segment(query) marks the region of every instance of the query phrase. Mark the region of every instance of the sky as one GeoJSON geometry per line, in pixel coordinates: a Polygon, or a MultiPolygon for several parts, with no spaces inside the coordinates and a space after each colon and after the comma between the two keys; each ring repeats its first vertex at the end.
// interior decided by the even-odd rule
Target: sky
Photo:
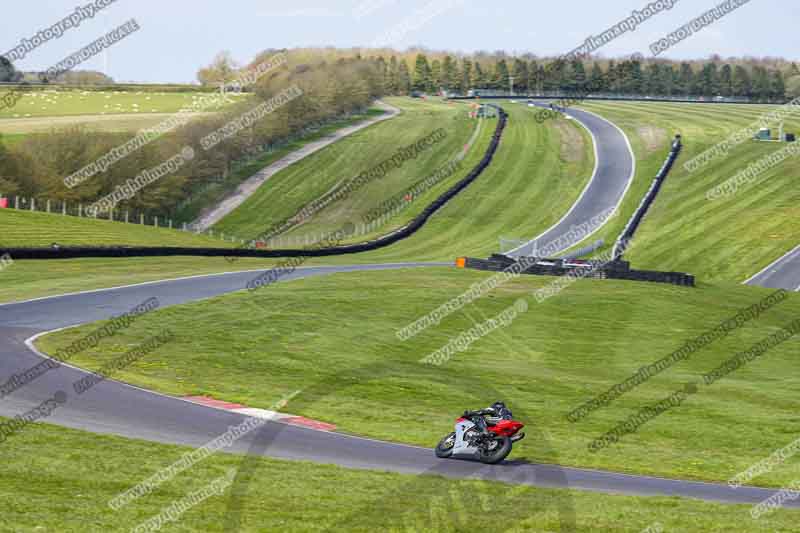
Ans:
{"type": "MultiPolygon", "coordinates": [[[[510,54],[530,52],[541,56],[564,54],[632,15],[633,10],[643,10],[651,0],[563,0],[557,3],[532,0],[479,1],[472,0],[296,0],[289,2],[272,0],[117,0],[59,37],[44,42],[15,63],[18,70],[45,70],[133,17],[140,29],[75,69],[101,70],[120,82],[157,83],[194,83],[198,69],[210,63],[217,53],[227,49],[239,63],[247,64],[261,50],[313,46],[361,47],[373,44],[388,45],[400,50],[415,46],[463,53],[502,50],[510,54]]],[[[800,63],[800,3],[795,0],[732,0],[747,3],[664,52],[661,57],[676,59],[705,58],[712,54],[727,56],[783,57],[800,63]]],[[[651,57],[650,45],[718,4],[723,0],[661,0],[674,5],[645,20],[595,53],[609,57],[639,53],[651,57]]],[[[75,12],[76,8],[96,0],[31,0],[8,5],[0,19],[0,48],[5,52],[75,12]]]]}

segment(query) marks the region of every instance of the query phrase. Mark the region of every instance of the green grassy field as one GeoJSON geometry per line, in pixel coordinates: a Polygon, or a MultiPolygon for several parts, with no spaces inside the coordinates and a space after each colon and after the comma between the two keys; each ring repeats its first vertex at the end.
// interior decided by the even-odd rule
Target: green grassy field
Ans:
{"type": "MultiPolygon", "coordinates": [[[[340,430],[432,447],[464,408],[485,406],[502,396],[529,426],[529,437],[515,450],[515,458],[668,477],[724,481],[794,440],[800,427],[796,392],[800,379],[792,371],[800,340],[794,338],[712,386],[702,385],[702,374],[711,371],[729,357],[772,334],[799,315],[800,300],[795,296],[575,424],[566,421],[567,412],[659,359],[771,292],[732,284],[693,289],[631,282],[583,281],[542,304],[536,304],[529,292],[552,282],[552,278],[529,277],[507,284],[406,342],[399,341],[394,332],[486,278],[487,274],[443,268],[334,275],[293,282],[157,311],[109,341],[76,357],[72,362],[92,370],[167,326],[177,339],[117,376],[122,380],[174,395],[205,395],[262,408],[300,388],[305,392],[293,400],[292,412],[338,424],[340,430]],[[701,382],[700,393],[600,453],[590,453],[586,445],[644,406],[664,398],[688,382],[701,382]],[[475,324],[494,316],[527,295],[531,310],[438,368],[417,362],[475,324]],[[537,446],[537,435],[546,434],[553,450],[537,446]],[[407,424],[408,420],[423,420],[425,424],[407,424]]],[[[800,460],[794,458],[754,482],[769,486],[786,484],[800,476],[800,460]]],[[[50,354],[97,327],[89,325],[44,337],[38,345],[50,354]]]]}
{"type": "MultiPolygon", "coordinates": [[[[530,112],[514,110],[501,145],[492,164],[478,180],[437,214],[419,234],[400,244],[372,253],[313,261],[313,263],[356,263],[405,260],[449,260],[465,253],[484,255],[498,250],[498,236],[531,237],[559,219],[577,197],[587,181],[594,163],[588,133],[568,121],[553,121],[544,126],[537,125],[530,112]],[[531,205],[545,206],[532,212],[531,205]]],[[[409,136],[408,143],[436,128],[446,115],[456,129],[441,144],[436,154],[426,154],[334,206],[321,212],[313,220],[297,229],[298,233],[317,228],[318,232],[359,216],[393,194],[447,163],[473,134],[476,122],[465,119],[466,106],[398,99],[392,102],[406,108],[404,115],[344,139],[275,176],[253,197],[214,228],[229,235],[252,237],[314,198],[314,189],[304,177],[324,173],[329,178],[356,170],[329,171],[333,167],[344,169],[356,155],[374,164],[406,142],[395,141],[399,131],[409,136]],[[264,207],[264,202],[273,202],[286,212],[271,211],[264,207]],[[278,202],[279,194],[296,199],[289,202],[278,202]],[[367,145],[386,152],[383,156],[366,149],[367,145]],[[417,129],[410,131],[409,122],[417,129]]],[[[377,230],[376,234],[388,231],[406,222],[449,186],[462,177],[482,157],[496,122],[490,120],[482,125],[475,144],[458,172],[416,199],[411,206],[377,230]]],[[[53,223],[41,228],[17,228],[1,243],[11,245],[49,245],[53,240],[65,244],[85,243],[82,236],[77,241],[74,233],[53,223]]],[[[309,139],[304,139],[239,170],[232,180],[246,176],[309,139]]],[[[111,244],[111,240],[127,244],[142,243],[140,236],[110,235],[96,243],[111,244]]],[[[187,208],[194,213],[212,191],[208,191],[187,208]]],[[[137,227],[114,226],[123,232],[137,227]]],[[[223,245],[222,241],[211,239],[211,245],[223,245]]],[[[361,117],[353,117],[346,122],[357,121],[361,117]]],[[[156,235],[147,233],[146,240],[156,235]]],[[[355,240],[370,238],[362,235],[355,240]]]]}
{"type": "MultiPolygon", "coordinates": [[[[0,118],[21,118],[52,117],[78,115],[128,114],[147,113],[174,113],[184,108],[189,108],[193,101],[210,96],[210,93],[196,92],[178,93],[133,91],[127,92],[119,91],[49,90],[29,92],[13,107],[0,110],[0,118]]],[[[232,95],[231,100],[247,98],[247,95],[232,95]]],[[[219,110],[210,107],[208,111],[219,110]]],[[[6,93],[2,90],[0,97],[6,93]]]]}
{"type": "Polygon", "coordinates": [[[657,522],[667,531],[729,532],[744,529],[755,532],[795,532],[800,512],[784,509],[756,521],[749,518],[749,506],[714,504],[675,498],[641,498],[575,491],[543,489],[486,482],[353,470],[333,466],[265,459],[256,460],[244,467],[240,456],[216,454],[167,482],[152,493],[115,512],[108,505],[108,500],[177,460],[190,449],[100,435],[36,424],[0,445],[0,456],[4,463],[0,495],[4,504],[2,531],[26,532],[47,531],[73,532],[129,530],[233,470],[252,474],[238,514],[229,512],[233,488],[202,502],[165,527],[165,531],[200,532],[226,531],[227,518],[240,517],[239,531],[393,531],[450,532],[474,530],[475,516],[506,512],[510,520],[504,521],[503,531],[551,532],[563,530],[560,518],[574,524],[577,532],[592,531],[638,533],[657,522]]]}
{"type": "Polygon", "coordinates": [[[594,166],[592,143],[588,133],[571,121],[561,120],[538,124],[527,110],[503,104],[509,115],[508,124],[492,163],[480,177],[436,214],[417,234],[391,247],[355,256],[328,260],[354,262],[396,261],[403,259],[448,261],[463,255],[482,257],[500,251],[499,237],[524,240],[532,238],[551,226],[567,212],[589,180],[594,166]]]}
{"type": "MultiPolygon", "coordinates": [[[[321,235],[333,228],[338,228],[348,221],[353,221],[356,225],[364,224],[366,215],[384,201],[401,193],[422,180],[431,176],[451,162],[456,161],[460,153],[464,156],[455,172],[415,198],[402,213],[398,213],[377,226],[373,231],[359,234],[344,242],[363,242],[386,234],[405,225],[477,164],[485,153],[497,124],[497,120],[476,120],[466,118],[467,106],[452,104],[448,107],[427,101],[422,109],[414,107],[407,108],[408,115],[394,118],[402,122],[390,126],[407,134],[401,139],[395,139],[388,126],[381,132],[374,132],[383,138],[368,141],[355,142],[348,146],[343,146],[344,153],[338,157],[343,163],[358,155],[365,156],[372,146],[380,150],[380,154],[368,155],[362,163],[364,172],[390,156],[395,149],[409,145],[436,129],[440,120],[451,119],[453,128],[448,130],[448,138],[443,141],[429,154],[425,154],[414,161],[404,163],[402,168],[389,172],[387,176],[373,181],[339,201],[313,215],[302,224],[285,232],[285,236],[321,235]],[[409,123],[419,123],[423,129],[411,131],[409,123]]],[[[325,165],[324,160],[309,162],[310,166],[316,166],[318,170],[305,169],[304,174],[333,176],[337,173],[347,175],[347,169],[325,165]]],[[[296,181],[298,176],[287,177],[296,181]]],[[[277,200],[273,193],[271,201],[277,200]]],[[[409,105],[405,100],[400,105],[409,105]]]]}
{"type": "MultiPolygon", "coordinates": [[[[448,260],[462,254],[486,255],[498,250],[500,236],[531,238],[561,218],[585,187],[594,165],[591,140],[587,132],[572,122],[559,120],[539,126],[527,109],[508,107],[511,114],[502,142],[491,165],[474,183],[435,215],[418,234],[388,248],[363,254],[325,259],[325,263],[356,263],[403,260],[448,260]]],[[[333,180],[355,175],[359,167],[350,163],[367,158],[373,165],[407,142],[395,140],[399,131],[411,132],[408,122],[421,129],[408,139],[409,143],[442,123],[442,116],[467,113],[464,104],[444,105],[437,101],[420,102],[408,99],[388,99],[391,103],[404,109],[404,114],[386,123],[375,126],[308,158],[273,177],[256,195],[216,226],[227,231],[249,233],[264,230],[290,216],[298,208],[329,189],[333,180]],[[326,185],[314,188],[307,176],[326,176],[326,185]],[[376,155],[375,150],[384,150],[384,155],[376,155]]],[[[323,233],[359,216],[447,162],[472,133],[475,124],[468,122],[461,133],[451,135],[442,143],[458,140],[425,163],[422,157],[331,207],[322,211],[307,224],[300,225],[293,233],[323,233]]],[[[483,124],[479,139],[457,173],[414,201],[410,208],[400,213],[374,234],[386,232],[405,223],[444,190],[466,174],[483,154],[496,122],[489,120],[483,124]]],[[[464,119],[450,118],[454,122],[462,123],[464,119]]]]}
{"type": "MultiPolygon", "coordinates": [[[[142,113],[138,114],[78,115],[55,117],[40,117],[20,119],[0,119],[0,131],[4,136],[11,135],[23,136],[49,133],[54,130],[79,127],[88,131],[119,133],[133,133],[145,128],[156,126],[173,115],[173,113],[142,113]]],[[[197,113],[194,118],[212,115],[210,113],[197,113]]]]}
{"type": "Polygon", "coordinates": [[[28,136],[24,134],[3,134],[0,138],[0,142],[1,142],[7,146],[12,146],[19,143],[28,136]]]}
{"type": "Polygon", "coordinates": [[[104,258],[36,261],[32,260],[19,260],[0,272],[0,303],[57,295],[68,293],[183,277],[235,271],[266,269],[275,264],[275,259],[239,259],[231,264],[223,258],[193,257],[144,257],[121,260],[114,258],[104,258]]]}
{"type": "Polygon", "coordinates": [[[392,170],[386,177],[376,180],[337,203],[333,208],[335,214],[330,216],[325,209],[296,230],[300,233],[322,230],[330,231],[347,220],[352,221],[358,219],[362,209],[366,210],[400,189],[426,176],[445,163],[467,142],[476,123],[466,118],[466,107],[408,99],[386,99],[390,103],[400,106],[403,112],[400,116],[356,133],[302,160],[274,176],[242,205],[216,225],[216,229],[252,238],[256,238],[272,225],[288,218],[311,201],[322,196],[338,183],[352,178],[393,156],[399,148],[407,146],[429,135],[440,127],[448,134],[446,138],[423,152],[415,159],[405,162],[401,168],[392,170]]]}
{"type": "MultiPolygon", "coordinates": [[[[795,247],[800,241],[800,189],[796,186],[800,175],[800,159],[791,159],[762,175],[755,183],[744,187],[732,197],[711,202],[705,196],[707,190],[734,176],[738,171],[787,145],[749,141],[732,150],[729,157],[716,159],[705,167],[690,174],[682,165],[739,129],[749,125],[761,115],[775,110],[776,106],[615,103],[586,103],[585,108],[603,116],[621,127],[630,138],[637,160],[636,180],[625,199],[621,211],[623,215],[591,238],[604,238],[608,244],[614,241],[641,199],[664,160],[668,150],[667,144],[674,134],[680,132],[683,136],[684,150],[636,236],[637,247],[627,256],[637,268],[685,271],[707,280],[743,281],[795,247]]],[[[800,131],[800,119],[786,120],[786,131],[800,131]]]]}
{"type": "MultiPolygon", "coordinates": [[[[6,229],[0,236],[0,245],[13,246],[48,246],[53,242],[69,245],[111,245],[115,244],[153,246],[162,245],[228,247],[233,246],[217,238],[190,235],[174,231],[146,228],[136,225],[111,224],[107,222],[69,217],[56,219],[39,213],[32,214],[10,210],[5,212],[0,211],[0,225],[7,224],[6,229]]],[[[352,125],[382,113],[378,108],[334,121],[315,132],[291,142],[275,150],[234,169],[225,181],[207,189],[192,197],[176,214],[176,218],[193,220],[202,207],[214,201],[265,166],[295,150],[338,129],[352,125]]],[[[20,142],[26,135],[3,135],[2,141],[8,143],[20,142]]]]}
{"type": "MultiPolygon", "coordinates": [[[[793,297],[579,422],[567,422],[565,414],[771,292],[737,285],[741,280],[796,245],[794,177],[798,162],[791,161],[729,200],[707,205],[704,192],[778,145],[749,143],[703,170],[689,176],[680,165],[734,129],[754,120],[767,107],[616,104],[586,105],[623,127],[637,155],[637,176],[618,217],[598,234],[611,243],[651,182],[675,131],[682,132],[687,147],[645,223],[630,257],[636,267],[685,270],[701,276],[698,289],[616,281],[582,281],[540,305],[529,294],[554,280],[537,276],[509,283],[407,342],[397,340],[396,331],[489,275],[443,268],[336,275],[293,282],[156,311],[71,362],[93,370],[167,326],[177,338],[118,375],[121,380],[175,395],[203,394],[265,408],[286,393],[303,389],[287,411],[336,423],[342,431],[433,447],[464,408],[485,406],[501,395],[528,425],[528,438],[517,446],[512,458],[641,474],[722,482],[796,439],[800,426],[794,361],[800,341],[792,339],[712,386],[701,385],[697,394],[600,453],[589,453],[586,445],[643,407],[662,399],[785,325],[800,315],[800,299],[793,297]],[[527,295],[531,310],[437,368],[417,362],[475,324],[494,316],[527,295]],[[553,448],[536,445],[544,436],[553,448]]],[[[668,531],[794,531],[798,512],[782,511],[756,522],[749,519],[748,508],[662,498],[641,499],[576,492],[505,488],[499,485],[348,470],[326,466],[263,460],[245,508],[245,530],[388,529],[448,530],[434,517],[450,502],[485,491],[526,517],[519,529],[548,532],[559,528],[554,511],[527,516],[557,499],[573,498],[581,530],[638,532],[657,521],[668,531]]],[[[510,123],[492,167],[409,240],[373,253],[307,261],[313,264],[452,259],[457,255],[486,255],[498,250],[498,236],[531,238],[560,218],[583,189],[593,166],[589,135],[567,120],[537,125],[527,107],[508,105],[510,123]]],[[[108,529],[135,525],[240,463],[241,458],[220,455],[117,515],[106,506],[107,499],[180,456],[179,448],[38,426],[0,446],[8,481],[0,485],[0,497],[11,504],[8,520],[15,531],[108,529]]],[[[365,131],[292,167],[294,175],[281,178],[281,193],[266,192],[224,231],[262,229],[264,216],[277,218],[326,190],[347,171],[349,177],[406,143],[401,135],[419,135],[446,122],[459,107],[397,99],[407,114],[365,131]],[[393,130],[395,122],[417,113],[425,118],[393,130]],[[272,202],[285,196],[290,199],[272,211],[272,202]]],[[[195,274],[264,267],[275,261],[190,258],[17,262],[0,273],[0,301],[195,274]]],[[[51,244],[56,228],[75,243],[115,241],[164,244],[173,239],[207,239],[174,231],[0,210],[0,228],[13,224],[16,242],[51,244]]],[[[334,224],[415,177],[395,175],[386,190],[365,190],[361,199],[322,213],[311,224],[334,224]]],[[[220,530],[226,501],[217,497],[187,515],[179,526],[188,531],[220,530]]],[[[791,458],[753,484],[781,487],[800,478],[800,459],[791,458]]],[[[89,325],[43,337],[38,345],[50,353],[97,327],[89,325]]],[[[442,152],[413,164],[440,166],[451,154],[442,152]]],[[[458,126],[448,138],[463,142],[473,130],[458,126]]],[[[458,522],[451,530],[467,530],[472,525],[458,522]]]]}
{"type": "Polygon", "coordinates": [[[265,167],[308,144],[333,133],[339,129],[354,125],[365,120],[384,114],[383,110],[376,108],[371,108],[364,112],[345,117],[332,121],[313,133],[291,141],[271,152],[265,153],[241,166],[235,167],[224,181],[211,187],[192,197],[189,202],[177,212],[180,217],[187,220],[194,220],[199,214],[202,208],[208,205],[212,205],[243,182],[265,167]]]}
{"type": "MultiPolygon", "coordinates": [[[[3,229],[0,239],[0,246],[13,247],[47,247],[54,243],[67,246],[111,246],[115,245],[144,246],[231,247],[235,244],[205,235],[198,235],[173,229],[105,220],[64,216],[54,213],[32,212],[14,209],[1,209],[0,214],[0,225],[3,229]]],[[[147,220],[151,225],[153,220],[147,220]]]]}

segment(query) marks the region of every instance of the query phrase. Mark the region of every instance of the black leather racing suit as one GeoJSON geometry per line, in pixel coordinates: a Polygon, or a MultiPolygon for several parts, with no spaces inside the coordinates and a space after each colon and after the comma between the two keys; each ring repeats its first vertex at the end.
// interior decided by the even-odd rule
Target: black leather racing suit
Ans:
{"type": "Polygon", "coordinates": [[[465,411],[463,417],[473,422],[480,432],[485,435],[489,433],[487,421],[485,417],[489,417],[491,422],[495,422],[504,419],[512,419],[512,413],[505,405],[500,402],[498,402],[489,407],[475,411],[465,411]]]}

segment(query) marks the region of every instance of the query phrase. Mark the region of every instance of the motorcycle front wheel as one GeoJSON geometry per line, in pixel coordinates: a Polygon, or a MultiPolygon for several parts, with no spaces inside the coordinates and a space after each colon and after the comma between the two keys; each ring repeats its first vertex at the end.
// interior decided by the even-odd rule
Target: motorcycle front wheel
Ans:
{"type": "Polygon", "coordinates": [[[494,440],[490,441],[486,447],[481,447],[479,454],[480,461],[486,464],[495,464],[504,460],[510,452],[512,448],[512,443],[509,437],[496,437],[494,440]]]}
{"type": "Polygon", "coordinates": [[[454,431],[441,440],[436,447],[435,453],[438,458],[449,458],[452,454],[456,435],[454,431]]]}

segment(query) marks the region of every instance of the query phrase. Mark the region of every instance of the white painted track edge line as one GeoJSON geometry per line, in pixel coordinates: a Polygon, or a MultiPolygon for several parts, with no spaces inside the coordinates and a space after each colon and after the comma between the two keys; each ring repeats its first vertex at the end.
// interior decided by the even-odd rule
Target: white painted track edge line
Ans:
{"type": "MultiPolygon", "coordinates": [[[[627,184],[614,208],[604,222],[588,234],[580,241],[557,253],[563,253],[573,248],[581,242],[585,241],[602,229],[616,216],[635,179],[637,167],[637,161],[634,153],[629,138],[621,128],[613,122],[593,112],[582,109],[578,110],[592,115],[610,124],[620,132],[625,140],[630,154],[632,163],[631,172],[627,184]]],[[[577,121],[583,125],[579,119],[574,119],[577,121]]]]}
{"type": "Polygon", "coordinates": [[[796,251],[800,251],[800,244],[798,246],[789,251],[773,262],[768,265],[760,271],[752,276],[746,280],[741,283],[743,284],[747,284],[764,273],[768,270],[774,266],[778,264],[796,251]]]}
{"type": "Polygon", "coordinates": [[[581,121],[576,118],[576,122],[582,126],[589,134],[592,140],[594,156],[594,168],[591,177],[577,199],[573,203],[568,211],[555,223],[545,230],[540,234],[522,245],[510,251],[507,255],[510,255],[538,240],[544,235],[560,225],[575,209],[592,185],[597,177],[599,169],[599,164],[598,145],[597,140],[592,131],[581,121]]]}
{"type": "MultiPolygon", "coordinates": [[[[243,413],[236,413],[235,411],[214,406],[200,403],[177,396],[170,395],[144,388],[125,382],[111,378],[107,378],[103,381],[109,381],[128,388],[149,394],[168,399],[190,404],[202,408],[213,409],[251,418],[257,418],[243,413]]],[[[41,332],[34,335],[24,341],[29,350],[36,355],[46,360],[56,361],[60,365],[77,371],[90,376],[95,375],[93,372],[66,362],[56,360],[40,351],[35,346],[35,341],[40,337],[80,326],[86,324],[79,324],[41,332]]],[[[265,423],[272,422],[281,423],[278,419],[268,420],[265,423]]],[[[303,428],[317,431],[312,428],[303,428]]]]}
{"type": "MultiPolygon", "coordinates": [[[[620,132],[625,140],[631,157],[632,164],[631,173],[629,177],[628,182],[619,200],[614,207],[614,209],[603,223],[588,234],[581,240],[584,241],[599,231],[616,215],[632,185],[635,178],[637,165],[635,156],[629,138],[621,128],[613,122],[595,113],[582,109],[578,110],[594,116],[610,124],[620,132]]],[[[574,211],[586,192],[594,181],[596,177],[599,166],[599,161],[597,147],[597,141],[594,135],[584,123],[576,117],[571,117],[574,119],[590,133],[594,144],[595,162],[595,170],[591,179],[578,198],[573,204],[569,211],[557,222],[538,236],[519,247],[509,252],[509,255],[537,240],[555,228],[574,211]]],[[[568,250],[579,243],[574,243],[573,245],[558,253],[568,250]]]]}
{"type": "MultiPolygon", "coordinates": [[[[605,475],[621,476],[631,478],[643,478],[677,482],[691,483],[722,487],[727,487],[721,482],[691,480],[609,471],[548,463],[529,463],[534,467],[538,465],[566,470],[578,473],[593,473],[605,475]]],[[[395,445],[429,451],[432,448],[382,440],[339,432],[321,430],[309,427],[290,424],[277,420],[265,420],[265,425],[271,422],[301,430],[326,433],[344,438],[362,440],[382,444],[395,445]]],[[[108,378],[107,380],[135,390],[165,398],[190,404],[199,408],[213,409],[219,411],[251,417],[243,413],[237,413],[232,410],[199,403],[186,399],[143,388],[127,383],[108,378]]],[[[68,326],[38,333],[24,341],[27,347],[36,355],[44,359],[55,360],[49,356],[39,351],[34,344],[37,339],[45,335],[79,326],[68,326]]],[[[68,363],[57,361],[62,365],[88,375],[95,375],[87,370],[68,363]]],[[[746,486],[751,489],[774,490],[768,487],[746,486]]]]}
{"type": "MultiPolygon", "coordinates": [[[[40,297],[3,303],[0,303],[0,307],[4,306],[8,306],[60,298],[85,294],[90,294],[102,292],[156,284],[160,283],[210,277],[218,275],[230,275],[242,273],[249,273],[262,272],[274,267],[265,267],[260,269],[233,271],[195,275],[173,278],[156,280],[125,285],[71,292],[49,296],[40,297]]],[[[305,268],[315,268],[313,267],[302,267],[305,268]]]]}
{"type": "MultiPolygon", "coordinates": [[[[246,273],[266,272],[276,267],[274,265],[256,269],[252,269],[236,271],[229,271],[195,275],[163,279],[111,287],[66,293],[23,300],[0,303],[0,307],[15,305],[84,294],[89,294],[163,283],[218,276],[232,275],[246,273]]],[[[411,264],[409,263],[379,263],[359,265],[322,265],[298,267],[294,270],[303,270],[325,268],[343,268],[356,266],[377,267],[393,267],[402,268],[411,264]]],[[[451,263],[439,262],[421,262],[422,265],[434,267],[437,266],[449,266],[451,263]]],[[[275,259],[283,259],[279,257],[275,259]]]]}
{"type": "MultiPolygon", "coordinates": [[[[683,479],[609,471],[548,463],[529,463],[534,466],[536,465],[563,469],[575,472],[586,472],[607,475],[621,476],[631,478],[644,478],[678,482],[684,482],[707,485],[727,487],[721,482],[683,479]]],[[[396,445],[428,451],[432,448],[382,440],[334,431],[324,431],[304,426],[300,426],[284,423],[279,420],[267,420],[266,422],[280,423],[297,429],[332,434],[342,437],[367,441],[383,444],[396,445]]],[[[241,416],[251,416],[227,409],[199,403],[179,397],[165,394],[108,378],[108,380],[136,390],[166,398],[179,401],[203,408],[214,409],[219,411],[237,414],[241,416]]],[[[27,339],[25,343],[33,353],[45,359],[54,360],[34,347],[33,343],[40,337],[77,326],[69,326],[67,327],[41,332],[27,339]]],[[[63,362],[58,362],[62,365],[93,376],[93,374],[85,369],[63,362]]],[[[778,488],[751,486],[747,485],[747,488],[778,491],[778,488]]]]}
{"type": "Polygon", "coordinates": [[[626,133],[615,123],[593,112],[582,109],[578,110],[592,115],[608,123],[618,130],[624,139],[628,148],[632,163],[631,168],[631,172],[629,176],[627,184],[613,210],[604,223],[599,226],[585,237],[584,240],[589,238],[605,226],[610,220],[616,216],[636,177],[637,165],[637,160],[633,151],[630,140],[626,133]]]}
{"type": "MultiPolygon", "coordinates": [[[[212,409],[250,418],[258,418],[251,415],[233,410],[197,402],[181,397],[166,394],[107,377],[104,381],[110,381],[131,389],[164,398],[190,404],[201,408],[212,409]]],[[[46,360],[56,361],[61,365],[90,376],[95,375],[93,372],[66,362],[56,360],[36,348],[35,343],[40,337],[80,326],[85,324],[79,324],[37,333],[24,341],[29,350],[36,355],[46,360]]],[[[391,442],[334,431],[322,430],[288,423],[279,418],[265,419],[266,423],[273,422],[304,430],[334,434],[344,437],[369,441],[384,444],[400,445],[413,448],[429,450],[429,448],[401,443],[391,442]]],[[[285,418],[303,416],[276,412],[280,416],[285,418]]]]}

